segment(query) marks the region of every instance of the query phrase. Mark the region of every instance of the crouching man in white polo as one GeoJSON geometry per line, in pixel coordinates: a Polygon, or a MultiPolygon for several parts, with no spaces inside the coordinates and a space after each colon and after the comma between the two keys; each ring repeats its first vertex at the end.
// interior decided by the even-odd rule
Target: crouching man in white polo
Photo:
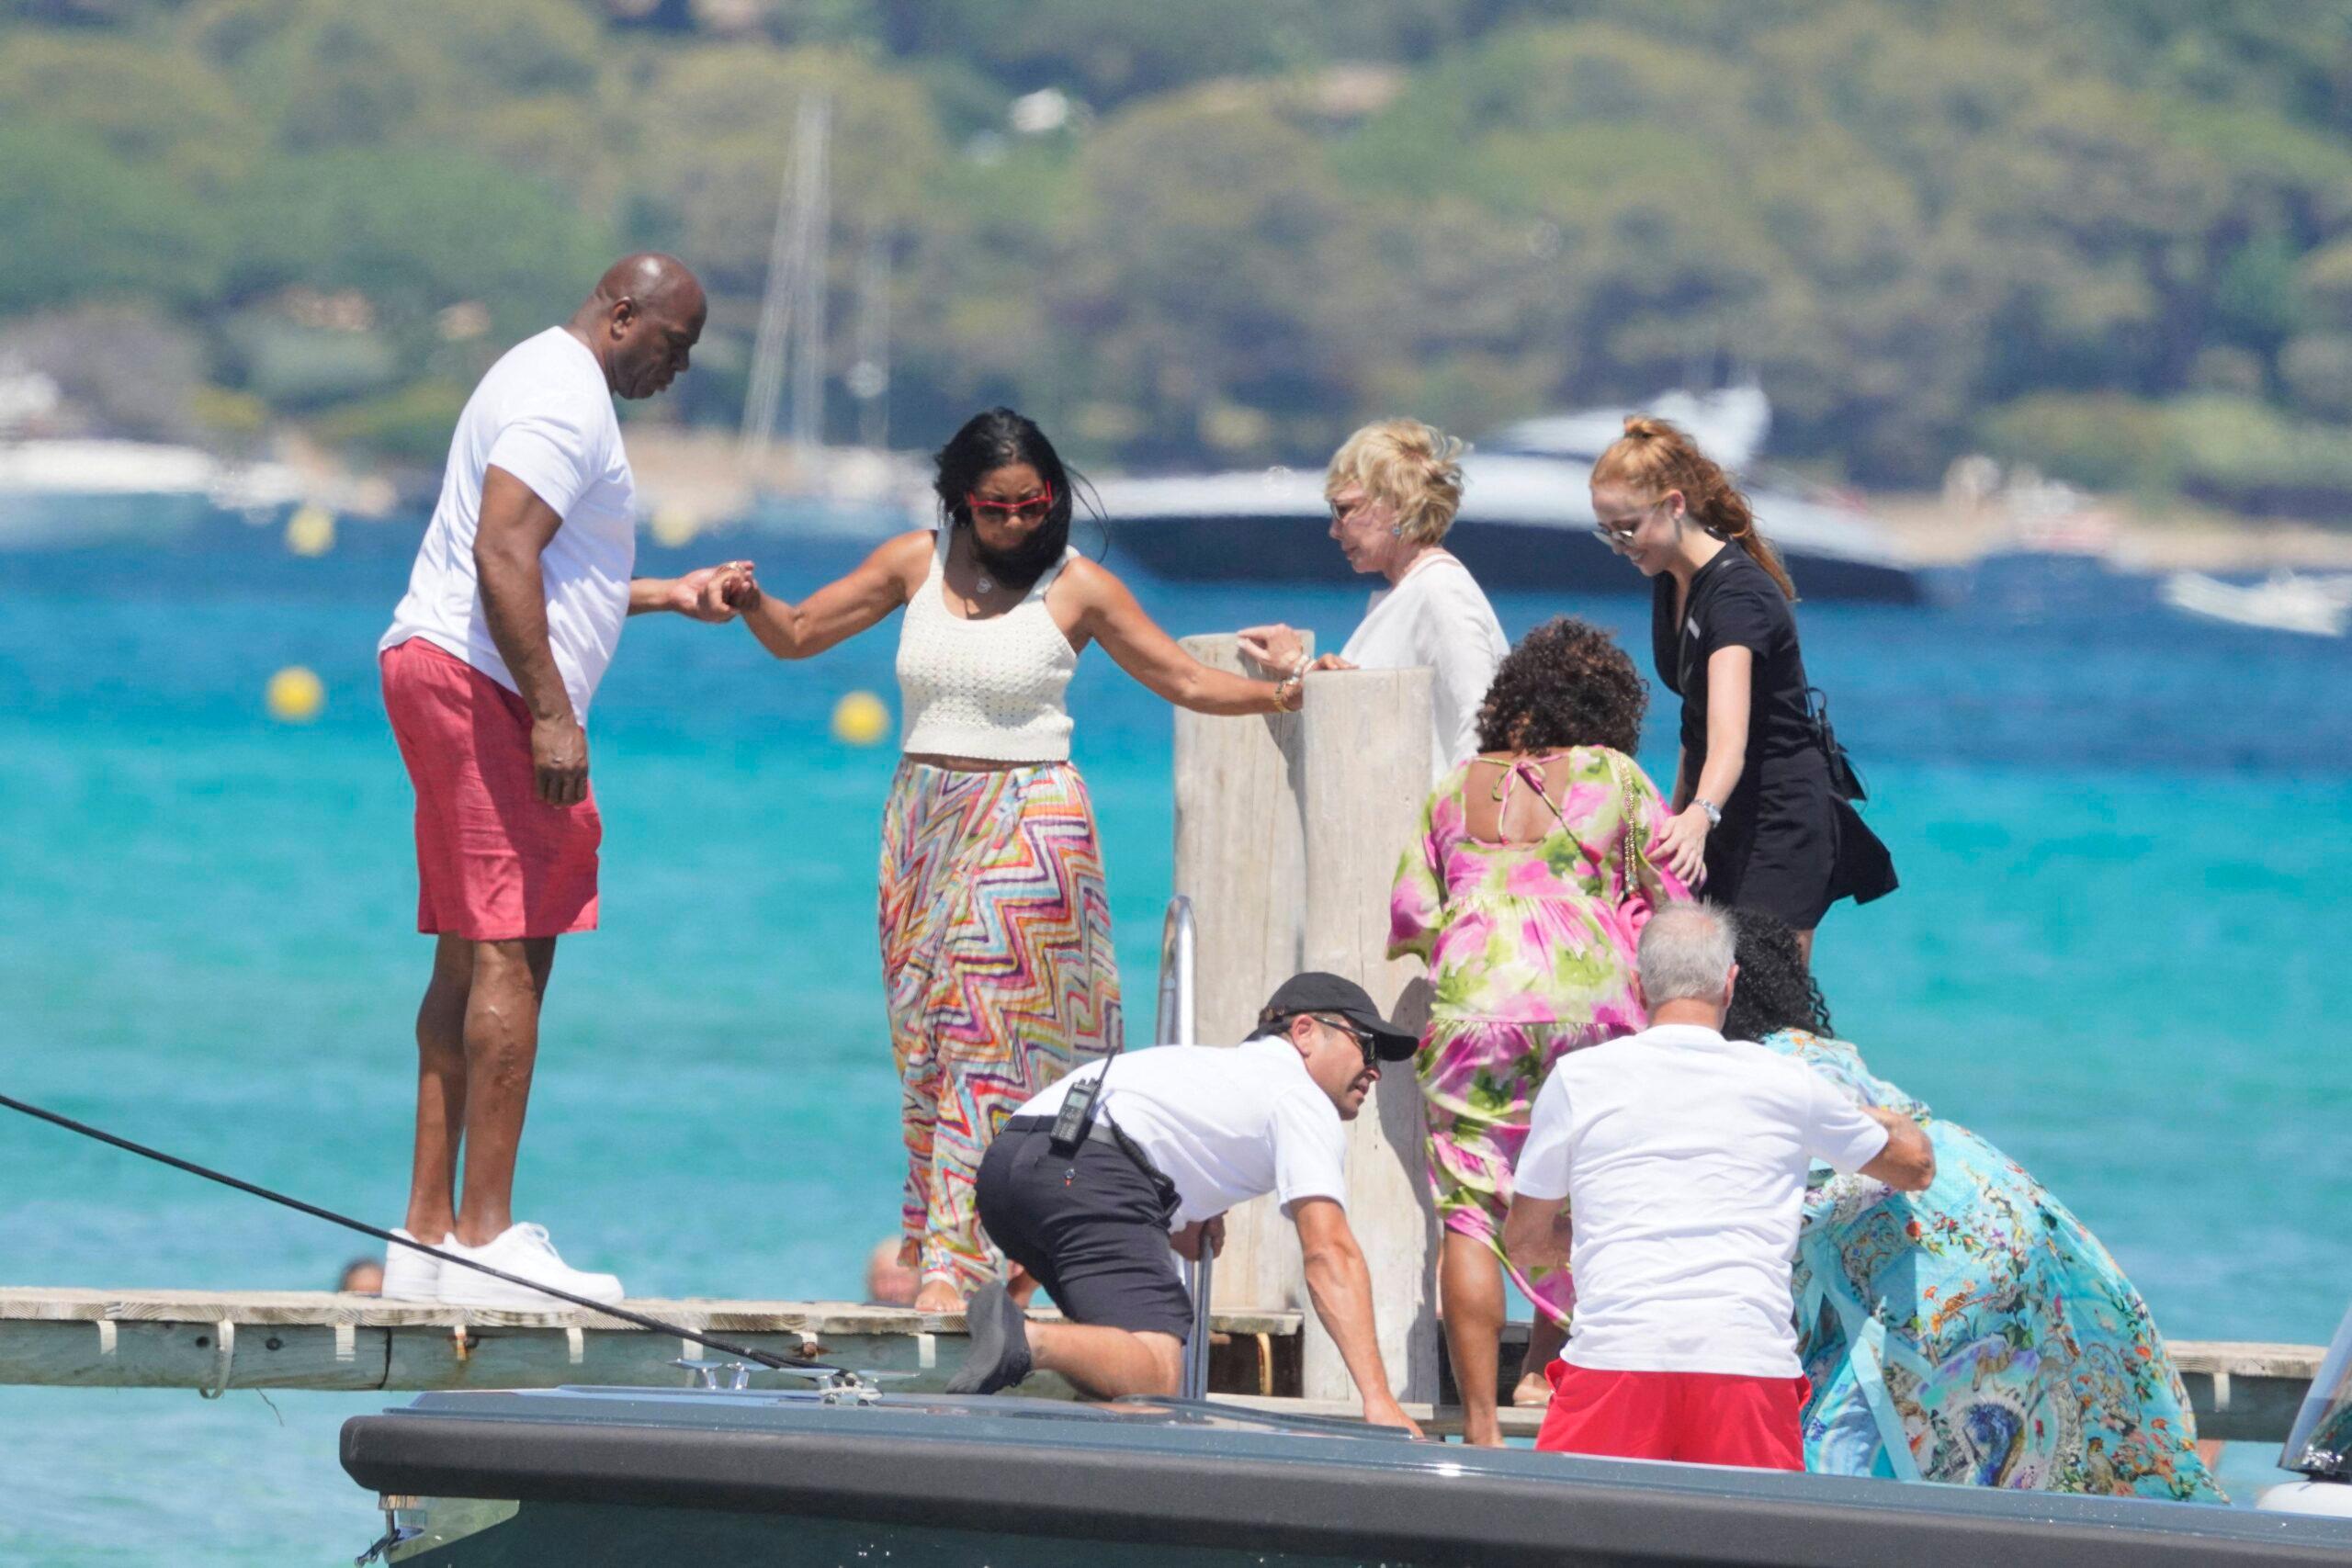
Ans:
{"type": "Polygon", "coordinates": [[[989,1238],[1049,1292],[1067,1321],[1030,1323],[1000,1281],[974,1294],[967,1310],[972,1350],[947,1391],[987,1394],[1016,1383],[1035,1367],[1056,1371],[1094,1397],[1175,1393],[1194,1313],[1175,1262],[1222,1247],[1224,1213],[1234,1204],[1272,1191],[1299,1233],[1311,1303],[1360,1392],[1366,1421],[1419,1431],[1391,1396],[1376,1341],[1369,1272],[1344,1213],[1343,1121],[1356,1117],[1385,1061],[1409,1060],[1418,1040],[1383,1019],[1363,989],[1337,976],[1307,972],[1284,982],[1261,1013],[1258,1035],[1237,1048],[1163,1045],[1091,1065],[1050,1086],[1014,1112],[984,1155],[976,1181],[978,1215],[989,1238]],[[1066,1100],[1101,1078],[1080,1135],[1055,1136],[1066,1100]]]}

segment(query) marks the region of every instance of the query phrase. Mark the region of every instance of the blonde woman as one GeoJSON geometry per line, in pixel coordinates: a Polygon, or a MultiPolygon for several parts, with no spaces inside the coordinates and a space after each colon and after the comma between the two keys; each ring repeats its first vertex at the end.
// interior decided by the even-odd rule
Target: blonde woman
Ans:
{"type": "Polygon", "coordinates": [[[1365,615],[1339,652],[1307,663],[1300,634],[1285,623],[1245,628],[1239,635],[1241,649],[1270,671],[1283,675],[1318,669],[1430,667],[1433,671],[1431,773],[1433,783],[1476,752],[1478,707],[1509,645],[1492,606],[1466,568],[1442,545],[1461,503],[1463,443],[1417,420],[1392,419],[1365,425],[1351,435],[1330,460],[1324,490],[1331,513],[1330,535],[1355,572],[1383,576],[1388,585],[1372,594],[1365,615]]]}

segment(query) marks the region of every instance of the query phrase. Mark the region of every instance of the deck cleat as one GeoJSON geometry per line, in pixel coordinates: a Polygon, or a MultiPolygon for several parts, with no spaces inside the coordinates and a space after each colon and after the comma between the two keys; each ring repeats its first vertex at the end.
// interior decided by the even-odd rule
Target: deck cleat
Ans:
{"type": "Polygon", "coordinates": [[[750,1376],[753,1369],[750,1363],[738,1360],[725,1360],[676,1358],[669,1363],[689,1371],[696,1380],[693,1386],[699,1389],[718,1392],[743,1392],[748,1390],[750,1376]],[[721,1383],[721,1373],[728,1374],[727,1382],[721,1383]]]}

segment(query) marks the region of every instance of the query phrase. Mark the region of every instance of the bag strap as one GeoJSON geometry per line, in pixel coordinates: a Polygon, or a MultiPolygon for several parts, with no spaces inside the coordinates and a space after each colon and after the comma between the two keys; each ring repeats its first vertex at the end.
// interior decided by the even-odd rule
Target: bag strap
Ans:
{"type": "MultiPolygon", "coordinates": [[[[1618,790],[1621,818],[1621,897],[1629,895],[1637,885],[1635,875],[1636,833],[1643,831],[1634,806],[1635,795],[1625,772],[1626,761],[1623,754],[1611,749],[1609,752],[1612,775],[1618,790]]],[[[1645,846],[1641,846],[1642,853],[1645,859],[1645,846]]]]}
{"type": "MultiPolygon", "coordinates": [[[[1618,793],[1623,828],[1621,835],[1621,893],[1629,893],[1636,886],[1634,865],[1637,818],[1633,807],[1634,795],[1625,772],[1626,759],[1613,749],[1605,749],[1618,793]]],[[[1574,829],[1566,819],[1564,812],[1545,789],[1542,769],[1534,767],[1523,758],[1514,760],[1505,770],[1504,778],[1497,784],[1497,798],[1502,798],[1506,783],[1523,765],[1531,768],[1531,787],[1554,813],[1561,827],[1574,837],[1574,829]]]]}

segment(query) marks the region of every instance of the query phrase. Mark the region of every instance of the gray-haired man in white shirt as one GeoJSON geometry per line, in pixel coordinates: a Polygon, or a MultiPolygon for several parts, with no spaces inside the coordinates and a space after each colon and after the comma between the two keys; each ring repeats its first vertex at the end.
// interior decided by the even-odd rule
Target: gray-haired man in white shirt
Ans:
{"type": "Polygon", "coordinates": [[[1504,1248],[1521,1268],[1571,1261],[1578,1293],[1570,1340],[1548,1371],[1555,1391],[1536,1446],[1556,1451],[1796,1470],[1804,1468],[1799,1419],[1806,1387],[1796,1351],[1791,1274],[1810,1160],[1918,1191],[1934,1179],[1933,1146],[1917,1122],[1891,1111],[1857,1105],[1803,1063],[1719,1033],[1737,975],[1729,921],[1711,906],[1680,904],[1659,910],[1642,931],[1638,978],[1652,1022],[1648,1031],[1563,1056],[1537,1095],[1503,1233],[1504,1248]]]}
{"type": "Polygon", "coordinates": [[[1164,1045],[1091,1065],[1057,1081],[1019,1109],[989,1147],[977,1178],[978,1212],[991,1240],[1049,1291],[1067,1321],[1029,1323],[1001,1281],[977,1292],[967,1309],[973,1348],[948,1392],[988,1393],[1016,1383],[1035,1367],[1057,1371],[1095,1397],[1175,1393],[1193,1312],[1174,1262],[1222,1246],[1224,1213],[1234,1204],[1271,1191],[1298,1228],[1310,1300],[1361,1393],[1366,1421],[1419,1431],[1392,1397],[1377,1346],[1369,1271],[1345,1216],[1342,1121],[1354,1119],[1385,1061],[1409,1059],[1417,1039],[1384,1019],[1361,987],[1337,976],[1308,972],[1283,983],[1261,1011],[1257,1036],[1235,1049],[1164,1045]],[[1074,1111],[1095,1090],[1083,1131],[1074,1111]]]}

